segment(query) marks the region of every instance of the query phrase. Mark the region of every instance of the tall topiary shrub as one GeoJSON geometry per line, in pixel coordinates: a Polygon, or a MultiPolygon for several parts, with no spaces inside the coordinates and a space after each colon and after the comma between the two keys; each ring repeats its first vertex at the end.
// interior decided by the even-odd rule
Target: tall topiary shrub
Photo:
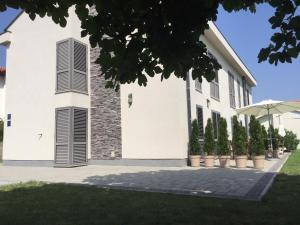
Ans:
{"type": "Polygon", "coordinates": [[[273,125],[270,125],[269,129],[268,130],[268,137],[269,137],[271,136],[272,140],[272,144],[273,150],[277,150],[278,148],[278,141],[276,135],[277,137],[276,131],[278,134],[278,128],[277,130],[275,129],[274,129],[273,125]],[[270,134],[271,131],[271,135],[270,134]]]}
{"type": "Polygon", "coordinates": [[[243,155],[247,155],[246,139],[246,131],[244,127],[240,124],[236,116],[233,117],[233,121],[232,144],[233,150],[235,155],[239,156],[243,155]]]}
{"type": "Polygon", "coordinates": [[[204,150],[207,155],[213,155],[214,153],[214,147],[215,145],[213,132],[213,128],[211,119],[208,119],[207,122],[207,124],[205,128],[204,143],[204,150]]]}
{"type": "Polygon", "coordinates": [[[189,142],[189,149],[190,155],[200,155],[200,151],[201,149],[199,141],[199,129],[197,120],[196,119],[192,121],[192,127],[191,134],[189,142]]]}
{"type": "Polygon", "coordinates": [[[252,155],[257,156],[263,155],[265,154],[264,145],[262,134],[262,129],[260,124],[258,120],[256,120],[255,116],[251,116],[250,120],[249,129],[250,137],[250,141],[249,150],[251,151],[252,155]]]}
{"type": "Polygon", "coordinates": [[[219,120],[219,133],[217,145],[217,151],[218,155],[229,155],[229,146],[228,135],[227,126],[227,122],[225,118],[221,117],[219,120]]]}
{"type": "Polygon", "coordinates": [[[262,136],[264,144],[264,149],[267,150],[268,148],[268,143],[269,145],[268,140],[268,134],[266,129],[264,125],[262,125],[262,136]]]}

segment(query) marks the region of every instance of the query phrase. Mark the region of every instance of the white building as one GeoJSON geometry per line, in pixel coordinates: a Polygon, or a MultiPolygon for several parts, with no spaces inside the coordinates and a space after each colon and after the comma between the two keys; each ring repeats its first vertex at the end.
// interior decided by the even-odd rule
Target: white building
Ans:
{"type": "Polygon", "coordinates": [[[6,71],[4,67],[0,67],[0,120],[4,120],[5,110],[4,112],[5,100],[5,77],[6,71]]]}
{"type": "MultiPolygon", "coordinates": [[[[291,112],[282,114],[275,114],[270,116],[270,122],[273,126],[275,128],[279,129],[280,127],[283,129],[285,129],[291,131],[296,134],[298,139],[300,139],[300,111],[293,111],[295,112],[291,112]]],[[[261,124],[265,126],[267,130],[269,127],[268,116],[263,116],[259,118],[258,118],[261,124]]],[[[299,143],[298,148],[300,148],[300,144],[299,143]]]]}
{"type": "Polygon", "coordinates": [[[217,78],[211,83],[205,81],[201,84],[190,79],[186,82],[173,77],[163,82],[157,77],[150,80],[147,87],[141,87],[136,84],[122,85],[119,93],[105,87],[104,80],[99,76],[99,66],[94,63],[100,49],[91,49],[87,38],[80,38],[80,23],[75,14],[71,11],[66,28],[62,28],[52,22],[50,18],[38,18],[32,22],[24,12],[0,34],[0,44],[7,45],[7,69],[5,115],[6,120],[3,156],[4,164],[19,164],[69,166],[87,164],[100,164],[187,165],[189,126],[192,119],[198,118],[202,138],[207,119],[213,118],[216,136],[218,116],[226,117],[231,132],[231,118],[235,113],[235,108],[252,103],[252,87],[256,85],[255,79],[214,24],[210,22],[210,28],[201,39],[206,43],[210,52],[222,64],[222,69],[218,71],[217,78]]]}

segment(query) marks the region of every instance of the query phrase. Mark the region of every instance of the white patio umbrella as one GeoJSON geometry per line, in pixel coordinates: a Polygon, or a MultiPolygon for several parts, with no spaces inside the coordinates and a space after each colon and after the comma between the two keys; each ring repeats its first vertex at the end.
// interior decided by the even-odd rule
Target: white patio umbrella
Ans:
{"type": "MultiPolygon", "coordinates": [[[[270,115],[273,114],[281,114],[298,110],[300,110],[300,101],[280,101],[268,100],[264,100],[264,101],[241,108],[237,109],[236,110],[238,114],[241,114],[259,116],[268,115],[268,116],[269,128],[271,124],[270,119],[270,115]]],[[[270,131],[270,143],[272,149],[272,135],[270,131]]]]}

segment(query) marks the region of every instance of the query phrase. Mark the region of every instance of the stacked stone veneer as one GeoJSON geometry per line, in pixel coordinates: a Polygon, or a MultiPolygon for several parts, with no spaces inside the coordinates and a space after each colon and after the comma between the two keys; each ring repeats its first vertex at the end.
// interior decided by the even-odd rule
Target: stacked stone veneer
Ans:
{"type": "Polygon", "coordinates": [[[119,159],[122,157],[121,134],[121,111],[120,92],[116,92],[112,89],[105,88],[105,81],[103,77],[99,76],[101,70],[99,65],[94,62],[100,54],[99,48],[91,49],[90,55],[91,65],[91,79],[90,77],[91,85],[91,154],[91,159],[94,160],[113,159],[110,152],[115,151],[115,159],[119,159]]]}

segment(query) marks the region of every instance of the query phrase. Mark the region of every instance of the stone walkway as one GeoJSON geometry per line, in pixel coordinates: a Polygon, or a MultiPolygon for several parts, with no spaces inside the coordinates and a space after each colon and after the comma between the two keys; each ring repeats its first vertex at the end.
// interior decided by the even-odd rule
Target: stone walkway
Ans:
{"type": "MultiPolygon", "coordinates": [[[[270,186],[274,177],[288,157],[288,153],[280,159],[271,159],[265,161],[265,169],[262,171],[252,169],[252,161],[248,160],[248,168],[241,170],[233,167],[226,169],[222,169],[217,167],[209,169],[203,167],[199,168],[183,167],[151,167],[119,166],[91,166],[71,168],[25,167],[0,166],[0,185],[31,181],[35,180],[53,183],[63,183],[93,185],[101,187],[131,190],[170,193],[190,195],[219,197],[252,200],[260,200],[270,186]]],[[[232,160],[231,165],[236,164],[232,160]]]]}

